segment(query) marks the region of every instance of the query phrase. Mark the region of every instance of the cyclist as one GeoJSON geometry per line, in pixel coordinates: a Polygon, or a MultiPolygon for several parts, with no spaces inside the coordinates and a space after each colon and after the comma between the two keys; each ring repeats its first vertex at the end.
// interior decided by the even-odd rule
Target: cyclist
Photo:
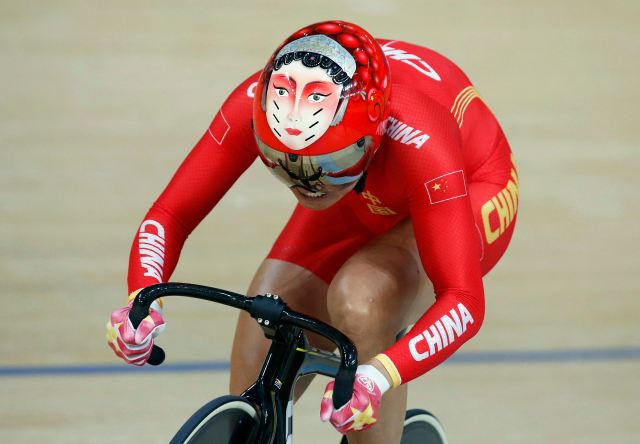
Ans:
{"type": "MultiPolygon", "coordinates": [[[[498,122],[461,69],[433,50],[406,42],[375,39],[360,27],[340,20],[313,24],[294,33],[274,52],[264,69],[241,83],[226,100],[208,128],[145,217],[135,237],[130,256],[128,283],[130,292],[170,279],[186,238],[257,156],[294,194],[299,203],[250,285],[248,294],[277,293],[294,309],[310,314],[339,328],[355,342],[363,363],[358,368],[353,397],[347,405],[335,411],[330,400],[332,383],[328,385],[321,403],[321,419],[329,421],[353,443],[387,443],[400,441],[406,401],[406,383],[440,364],[479,331],[484,315],[483,277],[504,254],[513,232],[518,206],[518,180],[508,143],[498,122]],[[425,303],[425,283],[432,285],[435,298],[425,303]],[[415,324],[400,340],[396,333],[415,320],[415,324]]],[[[155,338],[164,326],[160,303],[136,330],[126,320],[129,305],[114,312],[108,324],[108,342],[118,356],[135,365],[145,364],[155,338]]],[[[255,380],[269,343],[253,320],[243,311],[238,319],[231,359],[231,393],[239,394],[255,380]]]]}

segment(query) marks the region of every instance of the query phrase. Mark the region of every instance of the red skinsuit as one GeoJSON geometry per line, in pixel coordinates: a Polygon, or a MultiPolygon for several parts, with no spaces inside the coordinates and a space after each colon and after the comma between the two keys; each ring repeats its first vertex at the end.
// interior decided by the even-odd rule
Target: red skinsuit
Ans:
{"type": "MultiPolygon", "coordinates": [[[[496,119],[459,68],[446,58],[429,49],[403,42],[380,40],[390,64],[392,83],[391,116],[387,122],[387,134],[368,171],[364,193],[352,192],[328,210],[316,212],[298,206],[268,256],[308,268],[328,283],[347,259],[367,243],[409,216],[412,221],[422,264],[434,287],[436,300],[410,331],[381,357],[396,383],[409,381],[441,363],[479,330],[484,316],[484,298],[482,276],[492,268],[504,252],[512,235],[518,205],[517,178],[508,143],[496,119]]],[[[255,159],[258,151],[251,128],[252,98],[258,74],[253,74],[230,95],[201,139],[184,161],[167,187],[148,212],[133,243],[130,258],[128,281],[130,291],[170,279],[186,238],[255,159]]]]}

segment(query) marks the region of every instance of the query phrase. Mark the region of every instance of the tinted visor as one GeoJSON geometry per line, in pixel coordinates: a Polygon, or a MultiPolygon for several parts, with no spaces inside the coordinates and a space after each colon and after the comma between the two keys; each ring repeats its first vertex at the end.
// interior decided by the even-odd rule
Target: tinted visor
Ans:
{"type": "Polygon", "coordinates": [[[292,153],[284,153],[274,149],[265,144],[256,136],[257,143],[261,154],[261,158],[265,164],[275,176],[289,187],[299,187],[311,191],[321,191],[327,185],[341,185],[353,182],[359,179],[368,165],[373,149],[373,139],[369,136],[365,136],[354,143],[333,153],[311,156],[304,156],[292,153]]]}

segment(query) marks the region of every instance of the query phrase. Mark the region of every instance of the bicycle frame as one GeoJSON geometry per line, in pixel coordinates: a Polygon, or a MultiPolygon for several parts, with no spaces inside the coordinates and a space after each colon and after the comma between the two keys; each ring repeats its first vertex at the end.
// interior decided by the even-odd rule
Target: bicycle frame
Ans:
{"type": "MultiPolygon", "coordinates": [[[[255,383],[240,396],[252,402],[259,409],[260,424],[258,429],[256,441],[278,444],[288,443],[292,434],[292,407],[295,382],[300,375],[317,372],[308,368],[304,372],[300,372],[305,361],[307,344],[301,329],[294,327],[286,327],[278,330],[266,358],[260,373],[255,383]],[[290,345],[295,343],[295,348],[290,345]]],[[[333,375],[337,372],[339,363],[335,363],[333,375]]],[[[324,372],[331,376],[331,372],[324,372]]]]}

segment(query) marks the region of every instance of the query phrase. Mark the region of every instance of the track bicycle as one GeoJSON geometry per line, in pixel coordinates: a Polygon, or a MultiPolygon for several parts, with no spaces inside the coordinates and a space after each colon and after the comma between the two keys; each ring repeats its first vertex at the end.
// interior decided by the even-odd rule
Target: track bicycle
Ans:
{"type": "MultiPolygon", "coordinates": [[[[357,364],[357,351],[350,339],[338,330],[316,319],[291,310],[278,296],[269,293],[250,297],[221,289],[193,284],[177,283],[163,283],[144,288],[135,298],[129,316],[135,329],[148,314],[150,305],[155,299],[168,296],[185,296],[223,304],[247,311],[257,322],[266,336],[272,342],[257,380],[239,396],[226,395],[215,399],[205,404],[188,419],[171,440],[171,444],[240,443],[273,444],[291,444],[293,440],[293,396],[295,383],[298,378],[306,375],[319,374],[335,378],[333,402],[337,409],[351,399],[357,364]],[[328,339],[337,346],[338,354],[311,347],[303,331],[310,331],[328,339]]],[[[407,411],[401,444],[447,444],[440,424],[434,416],[424,410],[415,409],[407,411]]],[[[152,365],[160,365],[164,360],[165,354],[162,348],[154,345],[148,363],[152,365]]],[[[341,443],[348,442],[344,436],[341,443]]]]}

